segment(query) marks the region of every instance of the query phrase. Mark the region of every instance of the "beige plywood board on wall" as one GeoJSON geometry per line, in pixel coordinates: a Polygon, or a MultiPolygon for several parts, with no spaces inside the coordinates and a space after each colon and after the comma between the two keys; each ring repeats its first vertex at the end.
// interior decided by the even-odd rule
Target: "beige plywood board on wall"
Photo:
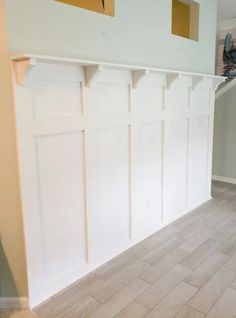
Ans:
{"type": "Polygon", "coordinates": [[[75,6],[89,10],[104,14],[112,16],[114,16],[114,0],[89,0],[91,1],[85,0],[56,0],[56,1],[71,5],[75,6]]]}
{"type": "Polygon", "coordinates": [[[21,203],[18,173],[15,130],[14,115],[14,107],[8,48],[8,39],[6,27],[6,21],[4,1],[0,0],[0,70],[1,68],[0,77],[0,125],[1,129],[0,140],[0,191],[1,195],[0,204],[0,306],[21,305],[21,300],[26,298],[28,294],[23,233],[21,203]]]}

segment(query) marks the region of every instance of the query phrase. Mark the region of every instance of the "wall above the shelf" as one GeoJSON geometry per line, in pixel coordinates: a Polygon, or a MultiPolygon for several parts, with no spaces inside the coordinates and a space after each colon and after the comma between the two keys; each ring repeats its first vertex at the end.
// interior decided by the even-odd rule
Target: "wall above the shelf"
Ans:
{"type": "Polygon", "coordinates": [[[215,52],[217,0],[206,1],[200,0],[199,41],[193,41],[171,34],[172,12],[172,0],[138,0],[132,1],[122,0],[116,1],[115,17],[111,17],[68,5],[64,5],[54,0],[23,0],[19,1],[11,0],[6,0],[8,27],[11,53],[28,52],[36,52],[42,54],[113,62],[183,70],[188,71],[214,74],[215,68],[215,52]]]}

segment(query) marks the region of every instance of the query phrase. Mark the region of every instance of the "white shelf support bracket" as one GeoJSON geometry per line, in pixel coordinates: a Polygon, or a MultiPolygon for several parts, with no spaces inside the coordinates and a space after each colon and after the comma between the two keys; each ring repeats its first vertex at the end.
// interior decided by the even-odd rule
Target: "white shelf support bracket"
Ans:
{"type": "Polygon", "coordinates": [[[169,73],[171,74],[167,74],[166,77],[166,88],[169,89],[170,89],[174,82],[175,82],[180,78],[182,77],[182,74],[178,73],[169,73]]]}
{"type": "Polygon", "coordinates": [[[212,80],[213,84],[213,90],[216,91],[217,91],[218,88],[220,84],[224,82],[226,79],[227,78],[215,78],[212,80]]]}
{"type": "Polygon", "coordinates": [[[198,75],[192,77],[192,89],[195,89],[200,83],[201,82],[205,79],[204,78],[203,76],[196,76],[198,75]]]}
{"type": "Polygon", "coordinates": [[[85,85],[90,88],[95,79],[98,75],[98,74],[102,72],[104,68],[102,65],[96,65],[92,66],[86,66],[84,67],[85,73],[85,85]]]}
{"type": "Polygon", "coordinates": [[[37,63],[36,59],[32,58],[26,58],[21,60],[21,59],[13,61],[13,68],[15,75],[17,85],[23,86],[22,85],[24,84],[24,80],[26,76],[26,75],[32,68],[32,67],[36,65],[37,63]]]}
{"type": "Polygon", "coordinates": [[[132,71],[132,85],[135,90],[137,88],[140,81],[144,78],[149,75],[149,70],[147,69],[143,70],[132,71]]]}

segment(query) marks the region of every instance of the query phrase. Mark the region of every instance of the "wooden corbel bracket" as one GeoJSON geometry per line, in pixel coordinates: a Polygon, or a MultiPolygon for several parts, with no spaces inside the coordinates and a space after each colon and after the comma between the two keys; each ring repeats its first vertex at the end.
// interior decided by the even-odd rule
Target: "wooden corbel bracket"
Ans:
{"type": "Polygon", "coordinates": [[[30,71],[32,67],[36,65],[37,63],[36,59],[32,58],[24,58],[26,59],[22,59],[16,60],[18,59],[13,60],[13,69],[15,74],[16,80],[17,85],[21,85],[21,87],[24,83],[24,80],[26,76],[26,74],[30,71]]]}
{"type": "Polygon", "coordinates": [[[140,70],[132,71],[132,85],[135,90],[137,88],[140,81],[144,78],[149,75],[149,70],[147,69],[143,70],[140,70]]]}
{"type": "Polygon", "coordinates": [[[226,82],[226,77],[224,78],[220,77],[222,78],[214,78],[212,79],[213,85],[213,90],[216,91],[217,91],[218,88],[220,84],[224,82],[225,80],[226,82]]]}
{"type": "Polygon", "coordinates": [[[171,74],[167,74],[166,77],[166,88],[169,89],[170,89],[174,82],[176,82],[180,77],[181,79],[182,75],[181,73],[169,73],[171,74]]]}
{"type": "Polygon", "coordinates": [[[104,68],[102,65],[93,65],[91,66],[86,66],[84,67],[85,77],[85,84],[87,87],[91,87],[91,85],[94,81],[98,74],[102,72],[104,68]]]}

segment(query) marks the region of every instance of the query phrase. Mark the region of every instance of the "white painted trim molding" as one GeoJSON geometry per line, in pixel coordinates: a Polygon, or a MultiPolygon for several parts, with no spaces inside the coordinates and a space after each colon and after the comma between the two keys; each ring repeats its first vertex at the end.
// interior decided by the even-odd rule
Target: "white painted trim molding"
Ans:
{"type": "Polygon", "coordinates": [[[212,180],[217,181],[219,181],[227,183],[236,184],[236,179],[232,178],[224,177],[216,175],[213,175],[212,178],[212,180]]]}
{"type": "Polygon", "coordinates": [[[28,304],[28,298],[24,297],[4,297],[0,298],[0,309],[27,309],[29,307],[28,304]]]}
{"type": "Polygon", "coordinates": [[[220,87],[218,91],[216,93],[216,99],[217,99],[226,93],[232,88],[236,86],[236,79],[231,80],[228,84],[227,82],[222,88],[220,87]]]}

